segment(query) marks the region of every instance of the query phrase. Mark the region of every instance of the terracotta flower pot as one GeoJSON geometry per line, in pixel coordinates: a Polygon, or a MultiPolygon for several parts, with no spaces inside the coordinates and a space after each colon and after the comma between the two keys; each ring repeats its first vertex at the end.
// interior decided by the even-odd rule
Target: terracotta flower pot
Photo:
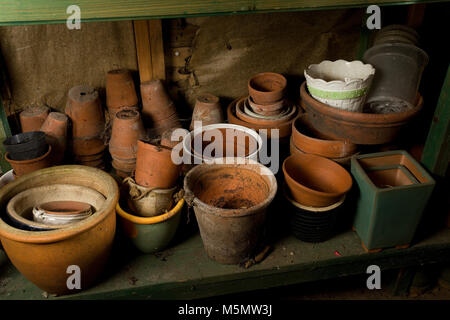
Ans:
{"type": "Polygon", "coordinates": [[[46,119],[42,126],[40,130],[46,133],[47,142],[52,146],[52,156],[54,164],[60,164],[64,158],[64,154],[66,149],[67,141],[67,134],[68,118],[65,114],[58,112],[51,112],[46,119]]]}
{"type": "Polygon", "coordinates": [[[276,73],[268,72],[260,73],[252,77],[248,82],[248,87],[249,93],[255,103],[262,104],[271,104],[282,99],[284,96],[287,85],[287,81],[285,77],[280,74],[276,73]]]}
{"type": "Polygon", "coordinates": [[[132,75],[129,70],[121,69],[112,70],[107,73],[106,82],[106,104],[110,115],[110,119],[114,119],[115,114],[119,111],[125,108],[131,108],[137,110],[138,106],[138,100],[132,75]]]}
{"type": "Polygon", "coordinates": [[[224,120],[222,109],[218,97],[211,94],[206,93],[197,97],[193,112],[190,126],[190,130],[193,130],[194,128],[195,121],[201,121],[203,127],[211,124],[222,123],[224,120]]]}
{"type": "Polygon", "coordinates": [[[315,207],[325,207],[337,202],[349,191],[352,186],[352,178],[348,171],[338,164],[333,161],[323,157],[309,154],[298,154],[292,155],[285,159],[282,166],[284,177],[290,191],[294,200],[303,205],[315,207]]]}
{"type": "Polygon", "coordinates": [[[167,129],[174,127],[181,127],[176,112],[175,105],[166,91],[161,80],[154,80],[141,83],[140,88],[143,108],[142,111],[143,120],[147,128],[148,127],[155,127],[160,134],[167,129]]]}
{"type": "Polygon", "coordinates": [[[15,177],[19,177],[25,174],[30,173],[34,171],[52,166],[52,159],[50,155],[52,148],[49,144],[48,150],[45,154],[35,159],[18,161],[19,160],[11,160],[9,157],[9,153],[5,153],[5,158],[10,164],[14,171],[15,177]]]}
{"type": "Polygon", "coordinates": [[[236,114],[238,118],[249,123],[260,125],[268,125],[275,126],[286,122],[294,118],[297,114],[297,108],[294,104],[289,104],[284,112],[278,115],[274,116],[262,116],[252,112],[247,108],[246,103],[247,99],[243,98],[237,102],[236,107],[236,114]]]}
{"type": "Polygon", "coordinates": [[[137,184],[145,187],[166,189],[174,187],[179,176],[180,170],[180,165],[174,164],[171,158],[172,149],[167,147],[155,145],[139,140],[138,145],[135,178],[137,184]]]}
{"type": "Polygon", "coordinates": [[[254,112],[258,114],[270,116],[279,114],[286,104],[285,100],[283,99],[275,102],[271,104],[264,105],[255,103],[251,97],[250,95],[247,100],[250,107],[254,112]]]}
{"type": "Polygon", "coordinates": [[[259,124],[255,124],[244,121],[238,118],[236,114],[236,106],[237,102],[241,99],[245,99],[246,98],[242,98],[234,100],[228,107],[227,112],[228,122],[234,124],[247,127],[255,130],[262,135],[262,130],[265,130],[268,138],[272,138],[272,129],[278,129],[278,138],[285,138],[291,135],[292,126],[292,122],[299,111],[297,108],[297,112],[291,119],[284,122],[280,124],[275,125],[259,124]]]}
{"type": "Polygon", "coordinates": [[[103,133],[105,122],[101,103],[97,91],[93,88],[88,86],[80,85],[81,86],[76,86],[70,89],[68,95],[68,99],[65,112],[70,118],[72,122],[72,136],[75,138],[83,138],[98,137],[103,133]]]}
{"type": "Polygon", "coordinates": [[[103,152],[106,148],[106,145],[103,139],[99,137],[87,138],[79,137],[81,138],[73,138],[71,142],[72,142],[72,150],[76,160],[77,159],[88,158],[94,156],[98,157],[100,154],[103,158],[103,152]]]}
{"type": "Polygon", "coordinates": [[[189,205],[193,206],[198,223],[203,244],[207,255],[213,260],[226,264],[236,264],[247,258],[252,257],[264,240],[263,233],[267,209],[274,198],[277,190],[277,183],[273,174],[269,169],[253,160],[246,159],[244,163],[232,164],[226,159],[216,159],[222,163],[202,164],[197,166],[188,172],[184,180],[185,199],[189,205]]]}
{"type": "Polygon", "coordinates": [[[145,138],[145,132],[139,112],[131,109],[124,109],[116,113],[112,128],[111,138],[109,144],[109,151],[112,157],[124,160],[127,159],[135,159],[137,152],[137,140],[145,138]]]}
{"type": "Polygon", "coordinates": [[[292,124],[292,138],[296,147],[306,153],[322,156],[330,159],[347,157],[354,154],[357,149],[356,145],[347,140],[333,140],[327,139],[319,132],[312,127],[308,120],[308,114],[301,114],[292,124]]]}
{"type": "Polygon", "coordinates": [[[19,114],[22,131],[23,132],[39,131],[41,127],[48,115],[50,111],[49,107],[43,106],[36,106],[27,108],[19,114]]]}
{"type": "Polygon", "coordinates": [[[103,269],[113,244],[116,225],[116,216],[115,209],[119,196],[117,184],[111,176],[106,173],[96,169],[78,166],[58,166],[37,171],[12,182],[0,190],[0,206],[4,208],[12,197],[21,192],[34,187],[65,183],[69,180],[71,184],[91,188],[101,193],[106,200],[99,210],[89,217],[66,228],[57,230],[36,232],[20,230],[12,227],[0,219],[0,239],[6,253],[13,264],[27,279],[46,292],[53,294],[64,294],[73,293],[78,290],[70,290],[67,285],[68,275],[68,266],[75,265],[81,269],[81,290],[86,289],[98,278],[103,269]]]}
{"type": "Polygon", "coordinates": [[[376,114],[353,112],[339,109],[328,106],[314,99],[306,90],[304,81],[300,88],[301,105],[310,116],[309,119],[311,125],[319,131],[334,139],[348,140],[355,144],[362,144],[367,145],[388,143],[395,139],[413,117],[417,116],[423,105],[423,98],[418,94],[416,106],[411,110],[405,112],[385,114],[376,114]]]}

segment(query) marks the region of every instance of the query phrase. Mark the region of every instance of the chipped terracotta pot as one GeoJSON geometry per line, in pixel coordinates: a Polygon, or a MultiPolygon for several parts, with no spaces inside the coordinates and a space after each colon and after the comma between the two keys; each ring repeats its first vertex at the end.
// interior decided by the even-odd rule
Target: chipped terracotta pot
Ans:
{"type": "Polygon", "coordinates": [[[52,148],[49,144],[48,150],[45,154],[37,158],[28,160],[23,160],[21,161],[17,160],[13,160],[9,158],[9,153],[5,153],[5,158],[10,164],[14,171],[15,176],[18,177],[34,171],[52,166],[52,159],[50,155],[52,148]]]}
{"type": "Polygon", "coordinates": [[[342,110],[328,106],[312,98],[306,90],[304,81],[300,88],[301,104],[309,115],[308,119],[314,128],[333,139],[345,139],[355,144],[371,145],[372,144],[383,144],[388,143],[395,139],[412,119],[418,114],[423,105],[423,99],[419,94],[417,97],[417,102],[412,110],[400,113],[380,114],[374,114],[353,112],[342,110]]]}
{"type": "Polygon", "coordinates": [[[302,205],[316,207],[325,207],[337,202],[352,188],[352,178],[348,171],[338,164],[333,161],[326,158],[310,154],[297,154],[292,155],[285,159],[282,166],[284,177],[290,191],[294,200],[302,205]]]}
{"type": "Polygon", "coordinates": [[[46,119],[42,126],[40,130],[46,133],[47,142],[52,146],[52,153],[51,155],[53,164],[60,164],[64,158],[64,154],[66,149],[67,141],[67,135],[68,117],[64,113],[58,112],[51,112],[46,119]]]}
{"type": "Polygon", "coordinates": [[[282,99],[283,99],[287,85],[287,80],[283,75],[276,73],[268,72],[260,73],[250,78],[248,82],[248,87],[249,93],[255,103],[262,104],[271,104],[282,99]]]}
{"type": "Polygon", "coordinates": [[[110,117],[110,119],[114,119],[115,114],[121,110],[126,108],[138,110],[138,100],[132,75],[129,70],[121,69],[116,69],[108,72],[106,78],[106,103],[110,117]]]}
{"type": "Polygon", "coordinates": [[[175,186],[180,173],[180,165],[173,164],[171,157],[172,149],[161,145],[155,145],[139,140],[138,143],[138,147],[136,164],[135,179],[136,183],[142,186],[152,188],[158,188],[167,189],[175,186]]]}
{"type": "Polygon", "coordinates": [[[91,188],[101,193],[106,200],[99,210],[89,217],[68,227],[58,230],[36,232],[20,230],[12,227],[0,218],[0,239],[6,253],[13,264],[23,276],[41,289],[51,294],[65,294],[77,292],[74,290],[69,290],[67,286],[67,266],[76,265],[81,268],[81,290],[88,288],[99,276],[103,269],[112,247],[115,233],[116,223],[115,207],[119,196],[117,184],[110,175],[97,169],[79,166],[58,166],[37,171],[13,181],[0,190],[0,205],[2,212],[10,199],[15,195],[30,188],[70,182],[71,184],[91,188]]]}
{"type": "Polygon", "coordinates": [[[262,115],[271,116],[279,114],[286,104],[285,100],[283,99],[280,100],[273,103],[264,105],[262,104],[258,104],[254,102],[251,96],[247,97],[247,102],[251,109],[256,113],[262,115]]]}
{"type": "MultiPolygon", "coordinates": [[[[241,99],[245,99],[246,98],[241,98],[235,100],[228,106],[227,111],[228,122],[234,124],[247,127],[256,130],[261,136],[264,129],[268,138],[272,138],[272,129],[277,129],[279,130],[278,134],[278,138],[285,138],[291,135],[292,126],[292,122],[297,114],[297,113],[289,120],[280,124],[274,125],[269,125],[255,124],[244,121],[238,118],[236,114],[236,106],[237,102],[241,99]]],[[[299,112],[299,109],[296,110],[299,112]]]]}
{"type": "Polygon", "coordinates": [[[27,108],[19,114],[20,121],[22,132],[40,131],[42,125],[50,112],[49,108],[45,106],[35,106],[27,108]]]}
{"type": "Polygon", "coordinates": [[[132,109],[124,109],[116,113],[112,128],[111,138],[109,144],[109,151],[112,157],[124,160],[129,159],[135,159],[137,152],[137,140],[145,138],[145,132],[139,112],[132,109]]]}
{"type": "Polygon", "coordinates": [[[211,94],[206,93],[197,97],[193,112],[190,126],[190,130],[193,130],[194,128],[195,121],[201,121],[202,126],[224,122],[224,119],[221,106],[219,102],[219,98],[211,94]]]}
{"type": "Polygon", "coordinates": [[[161,80],[152,80],[141,83],[140,88],[143,108],[142,111],[143,120],[146,127],[154,127],[157,131],[160,134],[167,129],[175,127],[181,127],[176,111],[175,105],[165,89],[161,80]]]}
{"type": "Polygon", "coordinates": [[[184,180],[185,199],[189,205],[193,206],[205,250],[209,258],[223,264],[237,264],[254,255],[264,240],[263,233],[267,209],[274,198],[277,190],[277,183],[273,174],[269,169],[253,160],[246,159],[243,163],[225,164],[233,162],[235,158],[229,159],[217,159],[219,163],[198,165],[188,172],[184,180]]]}
{"type": "Polygon", "coordinates": [[[356,145],[347,140],[331,140],[326,138],[319,132],[312,127],[308,120],[308,114],[301,114],[292,124],[292,138],[296,147],[306,153],[313,154],[332,159],[335,158],[341,158],[350,156],[356,153],[357,147],[356,145]]]}

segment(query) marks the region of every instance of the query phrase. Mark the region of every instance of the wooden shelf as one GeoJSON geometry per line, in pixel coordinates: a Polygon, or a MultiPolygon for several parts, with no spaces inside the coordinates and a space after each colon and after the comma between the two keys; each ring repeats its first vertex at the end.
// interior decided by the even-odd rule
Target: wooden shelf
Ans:
{"type": "Polygon", "coordinates": [[[366,7],[371,4],[386,5],[394,5],[439,2],[447,2],[443,0],[380,0],[376,1],[364,0],[242,0],[220,0],[216,1],[202,0],[183,1],[179,0],[82,0],[75,1],[68,0],[0,0],[0,25],[46,24],[51,23],[65,23],[69,16],[66,12],[67,7],[71,5],[78,5],[81,10],[81,22],[94,21],[103,21],[149,19],[171,18],[179,17],[260,12],[293,11],[342,8],[340,7],[366,7]]]}
{"type": "MultiPolygon", "coordinates": [[[[302,242],[291,236],[282,237],[276,241],[272,252],[262,262],[247,269],[233,265],[222,265],[211,260],[207,257],[198,233],[175,243],[172,247],[156,256],[152,254],[140,254],[123,245],[125,241],[117,241],[108,267],[96,285],[77,294],[58,297],[56,299],[115,299],[119,298],[146,299],[189,299],[207,297],[269,288],[359,274],[365,274],[369,265],[376,264],[384,271],[391,269],[406,268],[425,264],[449,262],[450,257],[450,228],[438,232],[407,249],[389,249],[379,253],[364,253],[358,237],[353,231],[344,232],[325,242],[315,244],[302,242]],[[334,255],[337,250],[342,256],[334,255]]],[[[0,271],[3,281],[0,291],[0,299],[44,299],[43,292],[22,276],[10,263],[2,251],[0,251],[0,271]]]]}

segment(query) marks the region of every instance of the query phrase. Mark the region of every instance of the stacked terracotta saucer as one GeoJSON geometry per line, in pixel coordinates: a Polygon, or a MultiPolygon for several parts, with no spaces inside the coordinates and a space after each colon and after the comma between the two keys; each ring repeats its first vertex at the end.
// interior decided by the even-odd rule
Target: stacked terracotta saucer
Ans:
{"type": "Polygon", "coordinates": [[[245,126],[257,130],[266,129],[268,138],[274,136],[272,133],[274,129],[279,129],[278,138],[284,138],[290,136],[291,132],[291,123],[298,113],[297,106],[289,102],[285,97],[287,82],[286,78],[280,74],[269,72],[257,74],[250,79],[248,83],[249,96],[235,100],[230,105],[227,110],[229,123],[245,126]]]}

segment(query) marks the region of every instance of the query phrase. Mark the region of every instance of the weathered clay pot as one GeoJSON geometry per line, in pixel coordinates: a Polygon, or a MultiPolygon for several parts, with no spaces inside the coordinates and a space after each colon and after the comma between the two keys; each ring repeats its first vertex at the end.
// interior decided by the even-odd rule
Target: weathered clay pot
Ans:
{"type": "Polygon", "coordinates": [[[118,201],[118,188],[116,183],[110,175],[97,169],[79,166],[58,166],[37,171],[13,181],[0,190],[0,205],[2,212],[10,199],[15,195],[30,188],[48,185],[66,183],[68,180],[72,184],[91,188],[101,193],[106,199],[102,207],[88,218],[62,229],[57,230],[37,232],[20,230],[12,227],[0,218],[0,237],[4,250],[15,267],[29,280],[46,292],[54,294],[64,294],[73,293],[77,291],[68,289],[67,282],[69,276],[68,267],[72,265],[78,266],[81,271],[81,290],[89,287],[102,271],[111,249],[114,237],[116,222],[115,207],[118,201]]]}
{"type": "Polygon", "coordinates": [[[110,119],[114,119],[115,114],[119,111],[125,108],[137,110],[138,106],[138,100],[132,75],[129,70],[121,69],[115,69],[117,70],[112,70],[107,73],[106,82],[106,104],[110,115],[110,119]]]}
{"type": "Polygon", "coordinates": [[[11,160],[9,157],[9,153],[5,153],[5,158],[10,164],[14,171],[15,177],[19,177],[25,174],[30,173],[34,171],[52,166],[52,159],[50,155],[52,148],[49,144],[48,150],[45,154],[37,158],[29,160],[11,160]]]}
{"type": "Polygon", "coordinates": [[[9,153],[9,158],[12,160],[16,160],[21,161],[34,159],[40,157],[48,151],[48,144],[46,140],[46,136],[44,132],[36,131],[29,132],[21,133],[11,136],[3,140],[3,146],[5,151],[9,153]]]}
{"type": "Polygon", "coordinates": [[[262,104],[271,104],[282,99],[284,96],[287,85],[287,81],[285,77],[280,74],[269,72],[260,73],[252,77],[248,82],[248,87],[249,93],[255,103],[262,104]]]}
{"type": "MultiPolygon", "coordinates": [[[[236,106],[237,102],[241,99],[245,99],[246,98],[241,98],[235,100],[228,106],[227,111],[228,122],[234,124],[247,127],[256,130],[261,136],[264,131],[268,138],[272,138],[272,129],[278,130],[278,138],[285,138],[291,135],[292,126],[292,122],[297,114],[292,117],[293,118],[283,123],[276,125],[269,125],[255,124],[244,121],[240,119],[236,116],[236,106]]],[[[296,110],[299,112],[299,109],[296,110]]]]}
{"type": "Polygon", "coordinates": [[[301,114],[292,124],[292,138],[296,147],[306,153],[319,155],[330,159],[347,157],[353,155],[357,149],[356,145],[347,140],[333,140],[327,139],[310,125],[307,114],[301,114]]]}
{"type": "Polygon", "coordinates": [[[309,115],[308,118],[312,126],[324,134],[334,139],[345,139],[355,144],[364,144],[368,145],[375,144],[383,144],[388,143],[395,139],[413,117],[417,116],[423,105],[423,98],[418,94],[417,102],[412,110],[400,113],[376,114],[353,112],[342,110],[328,106],[312,98],[306,90],[304,82],[300,87],[301,105],[309,115]]]}
{"type": "Polygon", "coordinates": [[[190,130],[193,130],[194,128],[195,121],[201,121],[201,125],[204,126],[212,124],[221,123],[225,120],[224,119],[221,106],[220,105],[218,97],[211,94],[204,94],[197,97],[193,112],[190,126],[190,130]]]}
{"type": "Polygon", "coordinates": [[[109,152],[114,159],[129,160],[136,158],[137,150],[137,143],[138,139],[143,139],[145,136],[145,131],[140,116],[139,112],[132,109],[124,109],[116,113],[112,128],[111,138],[109,144],[109,152]]]}
{"type": "Polygon", "coordinates": [[[294,200],[302,205],[314,207],[325,207],[337,202],[349,191],[352,186],[352,178],[348,171],[338,164],[333,161],[326,158],[310,154],[297,154],[292,155],[285,159],[282,167],[285,180],[294,200]]]}
{"type": "Polygon", "coordinates": [[[175,105],[166,91],[161,80],[153,80],[141,83],[140,88],[143,108],[142,111],[143,120],[147,128],[148,127],[154,127],[160,134],[170,128],[181,127],[176,112],[175,105]]]}
{"type": "Polygon", "coordinates": [[[39,131],[41,127],[48,115],[50,111],[49,107],[43,106],[36,106],[27,108],[19,114],[22,131],[23,132],[39,131]]]}
{"type": "Polygon", "coordinates": [[[179,176],[180,170],[180,165],[174,164],[171,158],[172,149],[161,145],[155,145],[139,140],[138,145],[135,179],[138,184],[145,187],[166,189],[174,187],[179,176]]]}
{"type": "Polygon", "coordinates": [[[52,146],[52,152],[51,156],[53,159],[53,164],[60,164],[64,158],[64,154],[66,149],[67,141],[67,134],[68,118],[65,114],[58,112],[51,112],[46,119],[42,126],[40,130],[46,133],[47,142],[52,146]]]}
{"type": "Polygon", "coordinates": [[[255,103],[251,97],[250,95],[247,99],[248,103],[250,107],[255,113],[268,116],[275,115],[279,114],[285,105],[285,103],[284,99],[277,101],[273,103],[264,105],[255,103]]]}
{"type": "Polygon", "coordinates": [[[145,217],[150,217],[162,214],[170,209],[173,204],[173,196],[177,189],[176,186],[170,189],[148,188],[140,186],[130,177],[128,177],[123,180],[128,186],[128,197],[127,202],[130,209],[137,215],[145,217]]]}
{"type": "MultiPolygon", "coordinates": [[[[272,172],[264,166],[252,160],[247,160],[241,164],[202,164],[189,171],[184,180],[185,199],[194,209],[204,247],[208,256],[212,259],[224,264],[237,264],[254,255],[258,249],[258,245],[261,245],[267,208],[274,198],[277,190],[277,182],[272,172]]],[[[227,159],[218,159],[226,163],[227,159]]]]}

